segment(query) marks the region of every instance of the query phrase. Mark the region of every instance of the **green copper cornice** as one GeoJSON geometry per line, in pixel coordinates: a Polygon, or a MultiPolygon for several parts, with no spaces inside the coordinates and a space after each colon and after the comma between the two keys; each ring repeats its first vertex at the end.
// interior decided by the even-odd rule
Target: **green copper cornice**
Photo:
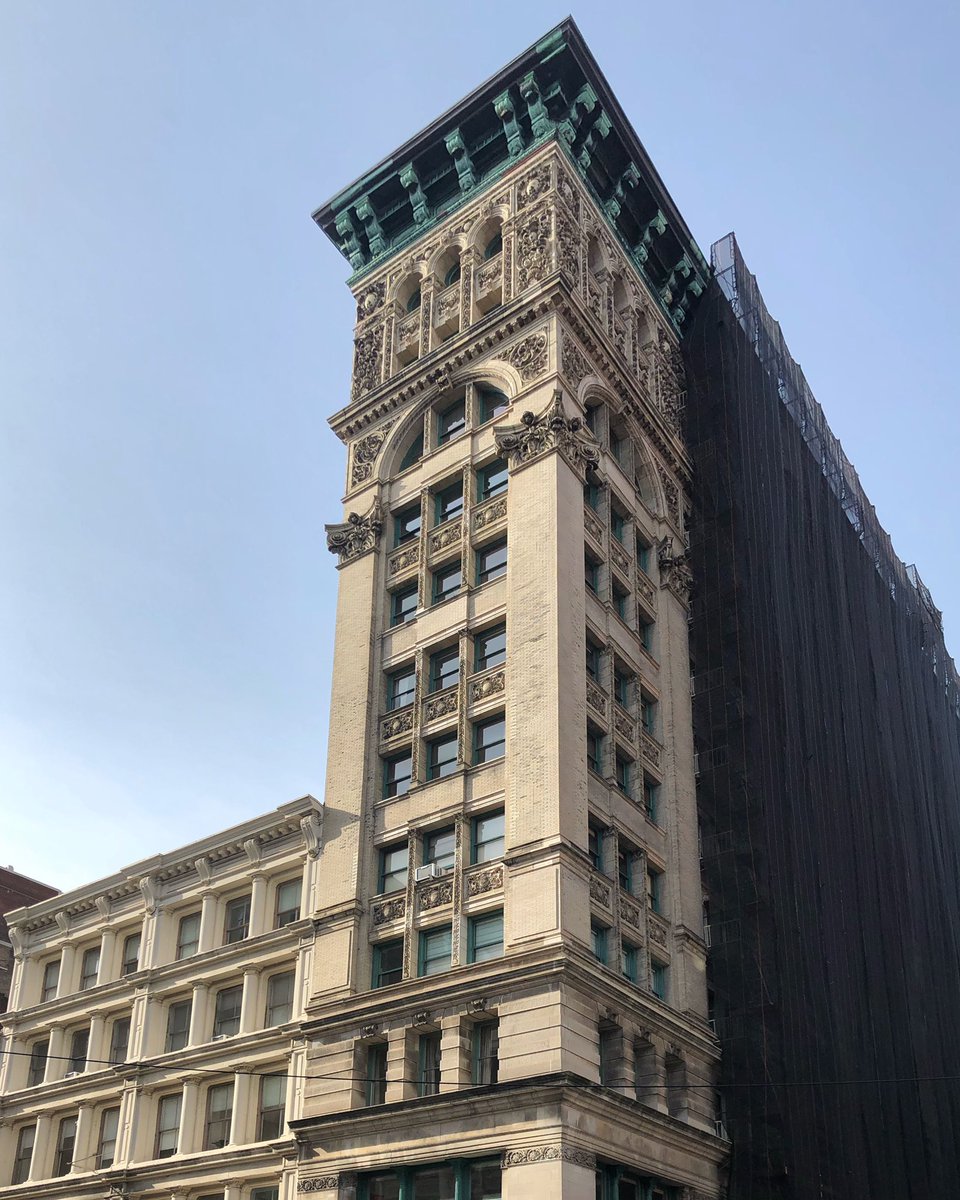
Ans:
{"type": "Polygon", "coordinates": [[[705,286],[710,269],[572,19],[568,19],[314,214],[314,219],[353,266],[353,283],[490,186],[521,156],[551,140],[557,140],[594,197],[614,233],[677,327],[705,286]]]}

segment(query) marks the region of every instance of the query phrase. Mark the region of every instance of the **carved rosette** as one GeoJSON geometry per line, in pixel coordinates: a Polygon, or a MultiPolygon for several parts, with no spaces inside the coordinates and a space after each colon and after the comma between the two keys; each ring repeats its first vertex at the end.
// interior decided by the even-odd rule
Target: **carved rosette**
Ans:
{"type": "Polygon", "coordinates": [[[418,892],[418,903],[420,911],[426,911],[452,903],[453,897],[453,882],[448,880],[425,887],[421,887],[418,892]]]}
{"type": "Polygon", "coordinates": [[[393,899],[385,900],[374,905],[372,911],[372,921],[374,926],[379,926],[403,918],[406,911],[406,896],[400,896],[393,899]]]}
{"type": "Polygon", "coordinates": [[[468,896],[473,897],[503,888],[503,866],[497,866],[484,870],[476,871],[469,876],[467,882],[468,896]]]}
{"type": "Polygon", "coordinates": [[[375,548],[383,527],[383,509],[378,496],[369,511],[364,516],[351,511],[346,522],[339,524],[325,525],[328,549],[339,556],[341,566],[362,556],[375,548]]]}
{"type": "Polygon", "coordinates": [[[650,734],[643,730],[641,742],[643,758],[655,768],[660,769],[661,765],[661,760],[662,748],[650,734]]]}
{"type": "Polygon", "coordinates": [[[418,565],[420,556],[419,544],[415,543],[394,553],[388,560],[388,574],[392,576],[397,575],[410,568],[418,565]]]}
{"type": "Polygon", "coordinates": [[[503,693],[505,689],[505,672],[501,670],[478,680],[471,681],[470,685],[469,696],[471,702],[478,702],[495,695],[503,693]]]}
{"type": "Polygon", "coordinates": [[[552,403],[539,416],[530,411],[523,413],[520,425],[495,430],[495,439],[498,449],[508,455],[511,466],[516,468],[554,450],[558,450],[572,467],[583,476],[589,467],[596,467],[600,459],[600,446],[578,417],[570,418],[564,413],[562,392],[557,388],[552,403]]]}
{"type": "Polygon", "coordinates": [[[499,352],[498,357],[516,368],[524,383],[531,381],[546,370],[548,364],[547,337],[545,332],[539,331],[499,352]]]}
{"type": "Polygon", "coordinates": [[[658,543],[658,562],[661,586],[669,588],[684,605],[688,605],[693,580],[686,549],[677,554],[673,553],[673,537],[666,536],[658,543]]]}
{"type": "Polygon", "coordinates": [[[584,378],[593,373],[593,368],[572,340],[564,334],[561,338],[561,369],[571,384],[574,391],[577,391],[584,378]]]}
{"type": "Polygon", "coordinates": [[[430,534],[430,549],[432,553],[438,552],[452,545],[460,542],[462,535],[462,527],[460,519],[455,521],[449,521],[430,534]]]}
{"type": "Polygon", "coordinates": [[[507,516],[507,496],[500,496],[475,509],[473,516],[474,529],[478,531],[488,527],[507,516]]]}
{"type": "Polygon", "coordinates": [[[628,903],[621,895],[620,904],[620,912],[622,922],[634,928],[639,930],[640,926],[640,909],[635,905],[628,903]]]}
{"type": "Polygon", "coordinates": [[[588,705],[601,714],[605,714],[606,710],[606,696],[600,687],[588,679],[587,681],[586,696],[588,705]]]}
{"type": "Polygon", "coordinates": [[[357,304],[357,323],[366,320],[382,307],[385,299],[386,283],[382,280],[373,284],[358,297],[357,304]]]}
{"type": "Polygon", "coordinates": [[[611,894],[610,887],[594,876],[590,878],[590,898],[595,901],[604,906],[609,907],[611,894]]]}
{"type": "Polygon", "coordinates": [[[312,1193],[335,1190],[339,1189],[340,1180],[338,1175],[328,1175],[330,1176],[319,1177],[311,1179],[302,1179],[297,1182],[297,1194],[312,1193]]]}
{"type": "Polygon", "coordinates": [[[596,1156],[590,1152],[570,1147],[551,1145],[503,1151],[501,1163],[503,1168],[553,1161],[569,1162],[592,1170],[596,1170],[596,1156]]]}
{"type": "Polygon", "coordinates": [[[354,401],[380,385],[382,374],[382,346],[383,340],[382,323],[378,321],[369,330],[356,339],[352,388],[352,396],[354,401]]]}
{"type": "Polygon", "coordinates": [[[352,458],[351,482],[354,486],[364,483],[372,473],[374,465],[393,422],[391,421],[384,424],[369,434],[357,440],[353,445],[352,458]]]}
{"type": "Polygon", "coordinates": [[[413,725],[413,712],[412,707],[407,710],[384,718],[380,727],[380,736],[382,741],[387,741],[412,731],[413,725]]]}
{"type": "Polygon", "coordinates": [[[550,189],[551,184],[550,173],[550,167],[548,163],[541,163],[519,182],[517,186],[516,199],[517,210],[521,210],[534,203],[550,189]]]}
{"type": "Polygon", "coordinates": [[[426,702],[424,710],[424,720],[428,723],[457,712],[457,691],[453,688],[451,691],[430,699],[426,702]]]}
{"type": "Polygon", "coordinates": [[[516,272],[518,288],[521,291],[544,278],[550,272],[550,252],[551,222],[549,213],[545,208],[530,214],[516,229],[516,272]]]}

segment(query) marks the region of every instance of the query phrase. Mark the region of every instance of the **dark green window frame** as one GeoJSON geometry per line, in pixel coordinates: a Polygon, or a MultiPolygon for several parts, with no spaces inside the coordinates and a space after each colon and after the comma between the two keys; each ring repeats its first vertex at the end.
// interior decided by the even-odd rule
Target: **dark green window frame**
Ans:
{"type": "Polygon", "coordinates": [[[402,472],[408,469],[420,461],[423,456],[424,450],[424,432],[422,422],[419,430],[405,452],[401,460],[398,468],[398,472],[402,472]]]}
{"type": "Polygon", "coordinates": [[[633,783],[634,761],[622,754],[616,753],[615,770],[616,785],[621,792],[628,797],[633,798],[633,783]]]}
{"type": "Polygon", "coordinates": [[[424,865],[435,864],[443,870],[449,870],[453,868],[455,863],[456,839],[456,827],[451,825],[425,833],[423,841],[423,859],[424,865]]]}
{"type": "Polygon", "coordinates": [[[419,502],[394,514],[394,546],[397,547],[415,539],[419,536],[421,527],[422,513],[421,506],[419,502]]]}
{"type": "Polygon", "coordinates": [[[642,726],[646,732],[652,736],[655,736],[657,723],[657,701],[641,692],[640,703],[640,713],[642,726]]]}
{"type": "Polygon", "coordinates": [[[471,917],[468,922],[468,963],[489,961],[503,956],[504,938],[503,909],[471,917]]]}
{"type": "Polygon", "coordinates": [[[498,459],[477,470],[478,488],[478,502],[483,502],[506,491],[508,487],[509,475],[506,460],[498,459]]]}
{"type": "Polygon", "coordinates": [[[437,446],[445,445],[466,430],[466,409],[465,398],[458,399],[437,414],[437,446]]]}
{"type": "Polygon", "coordinates": [[[587,727],[587,763],[589,768],[599,775],[603,774],[602,768],[603,764],[603,748],[604,736],[602,732],[591,726],[587,727]]]}
{"type": "Polygon", "coordinates": [[[477,388],[477,397],[479,404],[480,417],[481,423],[485,423],[500,415],[510,407],[510,400],[503,392],[498,389],[483,386],[477,388]]]}
{"type": "Polygon", "coordinates": [[[594,595],[599,595],[599,582],[600,564],[585,552],[584,559],[584,577],[586,586],[594,595]]]}
{"type": "Polygon", "coordinates": [[[479,765],[502,758],[505,754],[505,715],[501,713],[474,724],[473,731],[473,764],[479,765]]]}
{"type": "Polygon", "coordinates": [[[459,646],[454,646],[436,652],[430,656],[430,667],[429,690],[431,694],[440,690],[456,685],[459,681],[459,646]]]}
{"type": "Polygon", "coordinates": [[[629,592],[615,581],[612,586],[612,600],[614,609],[619,618],[624,622],[628,622],[628,614],[629,592]]]}
{"type": "Polygon", "coordinates": [[[638,980],[638,961],[637,948],[625,942],[621,945],[621,973],[630,982],[636,984],[638,980]]]}
{"type": "Polygon", "coordinates": [[[395,627],[412,621],[417,616],[418,600],[418,586],[414,584],[391,593],[391,627],[395,627]]]}
{"type": "Polygon", "coordinates": [[[446,777],[455,773],[458,766],[458,746],[457,733],[453,732],[427,742],[427,779],[432,780],[446,777]]]}
{"type": "Polygon", "coordinates": [[[591,823],[588,827],[588,854],[593,868],[598,871],[603,872],[603,847],[606,831],[601,827],[591,823]]]}
{"type": "Polygon", "coordinates": [[[390,673],[387,677],[387,711],[393,711],[411,704],[415,698],[416,676],[415,666],[411,665],[390,673]]]}
{"type": "Polygon", "coordinates": [[[486,245],[483,252],[483,257],[485,261],[494,257],[502,251],[503,247],[503,237],[502,230],[498,230],[491,238],[486,245]]]}
{"type": "Polygon", "coordinates": [[[412,751],[408,750],[401,753],[383,759],[383,799],[392,798],[404,795],[408,792],[412,782],[412,751]],[[406,766],[406,770],[397,771],[397,768],[406,766]]]}
{"type": "Polygon", "coordinates": [[[462,270],[459,258],[447,271],[444,276],[443,285],[445,287],[451,286],[461,279],[462,270]]]}
{"type": "Polygon", "coordinates": [[[623,545],[625,537],[626,518],[616,509],[612,507],[610,519],[612,536],[623,545]]]}
{"type": "Polygon", "coordinates": [[[595,959],[602,965],[606,965],[608,960],[609,946],[609,928],[592,922],[591,927],[591,944],[595,959]]]}
{"type": "Polygon", "coordinates": [[[666,964],[661,963],[651,960],[651,966],[650,991],[659,999],[665,1001],[667,997],[668,985],[668,968],[666,964]]]}
{"type": "Polygon", "coordinates": [[[434,493],[434,501],[435,523],[439,525],[462,514],[464,500],[462,479],[434,493]]]}
{"type": "Polygon", "coordinates": [[[372,977],[371,988],[376,989],[401,981],[403,972],[403,939],[399,938],[374,944],[372,956],[372,977]]]}
{"type": "Polygon", "coordinates": [[[405,308],[407,313],[411,313],[419,309],[422,303],[422,290],[419,285],[411,294],[407,301],[405,308]]]}
{"type": "Polygon", "coordinates": [[[499,1158],[469,1160],[453,1159],[440,1163],[423,1164],[415,1167],[400,1167],[386,1171],[382,1170],[363,1174],[358,1178],[358,1200],[375,1200],[386,1193],[377,1185],[389,1185],[389,1194],[403,1200],[415,1200],[418,1179],[422,1181],[429,1176],[435,1176],[438,1171],[451,1173],[455,1196],[464,1200],[499,1200],[502,1194],[501,1165],[499,1158]]]}
{"type": "Polygon", "coordinates": [[[452,950],[452,928],[449,924],[420,931],[418,945],[418,977],[425,977],[441,973],[450,969],[452,950]]]}
{"type": "Polygon", "coordinates": [[[499,1021],[495,1019],[474,1023],[471,1037],[472,1063],[471,1078],[474,1086],[489,1086],[496,1083],[498,1079],[499,1021]]]}
{"type": "Polygon", "coordinates": [[[649,910],[658,915],[663,915],[663,872],[649,865],[647,871],[647,896],[649,910]]]}
{"type": "Polygon", "coordinates": [[[659,824],[659,785],[648,777],[644,776],[643,789],[644,810],[647,817],[653,824],[659,824]]]}
{"type": "Polygon", "coordinates": [[[590,482],[583,484],[583,491],[584,501],[589,508],[594,511],[599,511],[600,505],[601,491],[599,486],[590,482]]]}
{"type": "Polygon", "coordinates": [[[632,850],[621,846],[618,852],[618,880],[620,888],[629,894],[634,894],[635,889],[634,870],[636,862],[636,853],[632,850]]]}
{"type": "Polygon", "coordinates": [[[628,709],[630,702],[630,691],[632,680],[632,676],[615,665],[614,674],[614,694],[617,701],[623,708],[628,709]]]}
{"type": "Polygon", "coordinates": [[[493,668],[504,663],[506,656],[506,624],[499,624],[474,635],[474,670],[478,672],[493,668]],[[491,643],[499,643],[502,638],[502,645],[495,644],[491,650],[491,643]]]}
{"type": "Polygon", "coordinates": [[[596,681],[599,681],[601,666],[600,660],[601,654],[601,649],[588,637],[586,641],[585,657],[586,665],[586,669],[588,676],[596,681]]]}
{"type": "Polygon", "coordinates": [[[367,1045],[364,1087],[365,1101],[366,1106],[376,1106],[386,1102],[386,1092],[387,1042],[378,1042],[367,1045]]]}
{"type": "Polygon", "coordinates": [[[504,576],[507,570],[507,538],[501,538],[476,550],[476,577],[478,586],[504,576]]]}
{"type": "Polygon", "coordinates": [[[652,656],[653,650],[654,622],[650,621],[640,621],[638,631],[639,639],[644,650],[652,656]]]}
{"type": "Polygon", "coordinates": [[[490,812],[479,814],[471,820],[471,853],[470,858],[471,866],[498,860],[503,857],[505,842],[505,813],[502,808],[490,812]]]}
{"type": "Polygon", "coordinates": [[[401,842],[380,848],[378,859],[378,895],[405,889],[408,881],[409,863],[409,843],[401,842]]]}
{"type": "Polygon", "coordinates": [[[460,594],[463,586],[462,565],[458,562],[446,565],[435,571],[432,578],[432,598],[434,604],[439,604],[460,594]]]}
{"type": "Polygon", "coordinates": [[[636,540],[636,547],[637,565],[645,574],[649,575],[650,561],[650,545],[642,538],[638,536],[636,540]]]}

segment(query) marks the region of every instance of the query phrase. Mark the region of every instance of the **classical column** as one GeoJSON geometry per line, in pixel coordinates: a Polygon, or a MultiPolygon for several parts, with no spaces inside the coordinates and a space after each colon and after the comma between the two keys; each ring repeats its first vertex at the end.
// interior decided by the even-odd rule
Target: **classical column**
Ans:
{"type": "Polygon", "coordinates": [[[191,1016],[188,1043],[190,1047],[202,1044],[210,1040],[210,1032],[208,1026],[208,986],[202,983],[197,983],[193,985],[191,1016]]]}
{"type": "Polygon", "coordinates": [[[237,1180],[225,1181],[223,1196],[223,1200],[241,1200],[241,1184],[237,1180]]]}
{"type": "MultiPolygon", "coordinates": [[[[142,1092],[135,1080],[125,1080],[121,1096],[116,1150],[114,1166],[137,1160],[137,1141],[139,1121],[142,1104],[142,1092]]],[[[144,1156],[152,1157],[152,1150],[144,1156]]]]}
{"type": "Polygon", "coordinates": [[[62,1078],[66,1068],[66,1064],[64,1060],[65,1050],[65,1028],[61,1025],[52,1025],[49,1029],[49,1040],[48,1055],[45,1069],[44,1082],[51,1082],[62,1078]]]}
{"type": "MultiPolygon", "coordinates": [[[[0,1096],[11,1090],[16,1090],[11,1084],[11,1080],[16,1076],[23,1076],[23,1072],[17,1069],[22,1065],[23,1060],[20,1053],[13,1053],[25,1051],[25,1044],[16,1038],[10,1028],[7,1032],[0,1031],[0,1096]]],[[[1,1154],[0,1161],[5,1161],[1,1154]]]]}
{"type": "Polygon", "coordinates": [[[89,1101],[79,1104],[77,1111],[77,1122],[73,1156],[70,1169],[70,1174],[85,1172],[95,1169],[96,1165],[94,1159],[96,1148],[94,1141],[95,1136],[93,1128],[93,1110],[89,1101]]]}
{"type": "Polygon", "coordinates": [[[184,1078],[181,1106],[180,1125],[177,1152],[181,1155],[193,1152],[199,1148],[197,1143],[202,1141],[198,1136],[199,1126],[202,1121],[202,1115],[198,1113],[199,1099],[199,1083],[189,1078],[184,1078]]]}
{"type": "Polygon", "coordinates": [[[213,948],[216,935],[217,898],[214,892],[207,891],[202,894],[201,907],[201,914],[198,949],[198,953],[204,953],[213,948]]]}
{"type": "Polygon", "coordinates": [[[267,899],[267,877],[261,872],[257,872],[252,875],[249,936],[254,937],[266,931],[267,925],[266,903],[267,899]]]}
{"type": "Polygon", "coordinates": [[[158,907],[146,911],[142,920],[139,965],[140,970],[148,969],[156,965],[158,954],[158,946],[164,915],[158,907]]]}
{"type": "Polygon", "coordinates": [[[131,1016],[130,1042],[128,1052],[128,1060],[134,1060],[149,1056],[153,1023],[156,1019],[160,1005],[158,1001],[151,997],[146,987],[136,988],[131,1016]]]}
{"type": "Polygon", "coordinates": [[[242,1145],[250,1141],[249,1129],[251,1113],[250,1108],[253,1078],[248,1072],[237,1070],[234,1076],[233,1108],[229,1141],[228,1145],[242,1145]]]}
{"type": "Polygon", "coordinates": [[[115,978],[117,974],[114,962],[116,935],[115,930],[107,928],[103,930],[101,937],[100,955],[97,984],[103,984],[115,978]]]}
{"type": "Polygon", "coordinates": [[[75,989],[76,982],[74,977],[76,954],[76,948],[74,944],[64,942],[61,948],[61,957],[57,991],[58,998],[71,994],[75,989]]]}
{"type": "Polygon", "coordinates": [[[91,1017],[89,1030],[85,1071],[87,1072],[104,1070],[106,1066],[105,1060],[108,1056],[104,1042],[105,1026],[105,1017],[101,1014],[95,1014],[91,1017]]]}
{"type": "Polygon", "coordinates": [[[240,1034],[253,1032],[259,1025],[260,971],[256,968],[246,968],[243,973],[242,998],[241,1007],[240,1034]]]}
{"type": "Polygon", "coordinates": [[[32,1183],[50,1177],[52,1172],[51,1149],[51,1142],[53,1130],[53,1118],[47,1114],[38,1114],[36,1121],[36,1131],[34,1145],[28,1179],[32,1183]]]}

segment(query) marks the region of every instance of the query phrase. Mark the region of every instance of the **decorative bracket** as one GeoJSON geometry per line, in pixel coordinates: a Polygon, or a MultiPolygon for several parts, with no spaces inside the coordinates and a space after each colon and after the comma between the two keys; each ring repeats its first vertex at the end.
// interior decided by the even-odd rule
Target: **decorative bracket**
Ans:
{"type": "Polygon", "coordinates": [[[687,553],[685,549],[678,554],[673,553],[673,536],[665,535],[658,543],[658,563],[660,574],[661,586],[669,588],[684,605],[688,604],[693,581],[687,553]]]}
{"type": "Polygon", "coordinates": [[[500,94],[494,101],[494,109],[503,124],[504,132],[507,140],[508,152],[511,158],[517,158],[524,151],[524,137],[520,126],[516,118],[513,98],[508,90],[500,94]]]}
{"type": "Polygon", "coordinates": [[[341,566],[362,556],[375,548],[383,527],[383,509],[378,496],[368,512],[362,516],[354,511],[350,513],[346,522],[326,525],[327,545],[331,553],[338,554],[341,566]]]}
{"type": "Polygon", "coordinates": [[[583,476],[589,468],[598,466],[600,459],[600,446],[583,424],[579,417],[568,418],[564,412],[562,390],[557,389],[549,407],[539,416],[530,411],[523,412],[520,425],[495,430],[495,439],[498,449],[507,454],[513,468],[519,467],[550,451],[558,450],[573,469],[583,476]]]}
{"type": "Polygon", "coordinates": [[[459,128],[456,128],[444,138],[446,148],[453,158],[456,168],[461,192],[469,192],[476,184],[477,180],[470,155],[463,137],[459,128]]]}
{"type": "Polygon", "coordinates": [[[412,162],[402,169],[399,175],[401,185],[406,188],[409,194],[415,224],[419,225],[425,223],[429,218],[429,208],[426,196],[422,188],[419,178],[412,162]]]}

